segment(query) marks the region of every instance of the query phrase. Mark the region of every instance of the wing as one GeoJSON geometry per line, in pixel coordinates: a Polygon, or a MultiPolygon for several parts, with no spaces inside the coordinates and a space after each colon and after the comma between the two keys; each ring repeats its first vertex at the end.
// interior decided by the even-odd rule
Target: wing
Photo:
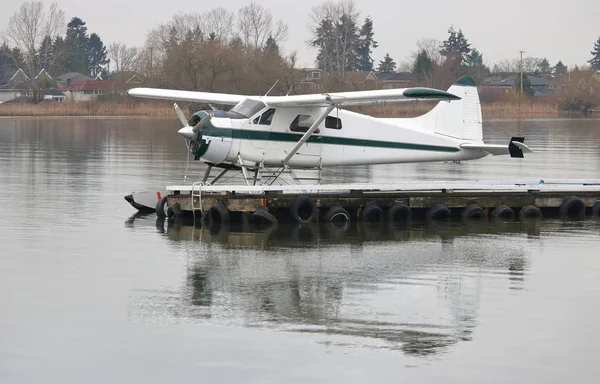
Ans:
{"type": "Polygon", "coordinates": [[[313,107],[334,105],[339,106],[385,104],[421,100],[459,100],[460,97],[444,91],[428,88],[416,87],[418,88],[411,88],[380,90],[362,91],[346,92],[323,94],[315,94],[284,96],[266,96],[261,98],[267,105],[276,107],[299,106],[313,107]]]}
{"type": "Polygon", "coordinates": [[[134,97],[170,100],[196,102],[212,103],[217,104],[230,105],[234,105],[246,99],[247,96],[231,94],[201,92],[163,89],[151,88],[133,88],[128,91],[128,94],[134,97]]]}

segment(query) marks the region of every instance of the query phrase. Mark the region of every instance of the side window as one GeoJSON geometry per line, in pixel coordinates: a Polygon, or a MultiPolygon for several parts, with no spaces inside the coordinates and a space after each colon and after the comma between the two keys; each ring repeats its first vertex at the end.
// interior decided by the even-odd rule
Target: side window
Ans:
{"type": "MultiPolygon", "coordinates": [[[[301,115],[297,115],[290,125],[289,129],[293,132],[307,132],[312,125],[314,121],[310,115],[305,115],[299,114],[301,115]]],[[[319,133],[318,127],[313,133],[319,133]]]]}
{"type": "Polygon", "coordinates": [[[335,117],[329,116],[327,116],[325,120],[325,126],[326,128],[337,129],[342,129],[342,123],[341,119],[335,117]]]}
{"type": "Polygon", "coordinates": [[[261,115],[258,124],[265,125],[271,125],[272,120],[276,110],[272,108],[270,108],[261,115]]]}

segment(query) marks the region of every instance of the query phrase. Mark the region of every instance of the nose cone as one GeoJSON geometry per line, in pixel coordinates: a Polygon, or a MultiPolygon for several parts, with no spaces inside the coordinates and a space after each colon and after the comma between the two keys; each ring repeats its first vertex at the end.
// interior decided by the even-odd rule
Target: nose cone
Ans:
{"type": "Polygon", "coordinates": [[[181,135],[188,140],[190,140],[191,141],[195,139],[197,135],[198,134],[194,132],[192,127],[191,126],[187,126],[182,128],[177,132],[181,135]]]}

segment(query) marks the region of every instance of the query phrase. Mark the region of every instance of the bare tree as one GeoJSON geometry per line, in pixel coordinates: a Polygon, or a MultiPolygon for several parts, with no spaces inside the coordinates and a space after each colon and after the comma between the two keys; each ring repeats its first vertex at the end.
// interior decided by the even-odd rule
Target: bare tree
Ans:
{"type": "Polygon", "coordinates": [[[114,65],[115,72],[130,71],[134,69],[138,56],[138,47],[128,47],[124,44],[114,42],[109,45],[108,50],[108,55],[111,61],[114,65]]]}
{"type": "Polygon", "coordinates": [[[232,37],[235,23],[235,14],[232,12],[222,7],[218,7],[210,10],[202,14],[202,29],[208,39],[212,40],[213,35],[215,41],[221,44],[227,44],[232,37]]]}
{"type": "Polygon", "coordinates": [[[238,12],[238,26],[241,37],[247,50],[250,51],[264,48],[265,44],[270,37],[277,42],[284,41],[287,37],[288,31],[288,27],[283,21],[279,21],[274,25],[272,16],[269,10],[259,4],[253,0],[249,5],[241,8],[238,12]]]}
{"type": "MultiPolygon", "coordinates": [[[[42,68],[40,57],[48,57],[48,52],[40,52],[43,45],[45,50],[51,49],[51,44],[42,44],[46,40],[54,41],[65,28],[64,13],[56,3],[52,3],[46,11],[43,2],[39,1],[23,2],[18,10],[10,17],[5,34],[9,41],[22,52],[25,65],[24,69],[30,80],[30,86],[32,93],[32,100],[35,102],[41,101],[42,97],[36,77],[42,68]]],[[[61,54],[58,52],[53,52],[53,61],[61,54]]]]}
{"type": "Polygon", "coordinates": [[[520,68],[520,61],[517,59],[506,59],[498,62],[494,64],[492,71],[492,72],[497,73],[514,73],[519,72],[520,68]]]}
{"type": "Polygon", "coordinates": [[[442,42],[436,39],[432,38],[424,38],[417,41],[417,46],[418,50],[414,54],[415,59],[417,55],[420,51],[425,51],[430,59],[432,60],[434,64],[439,65],[443,64],[444,58],[440,53],[442,42]]]}

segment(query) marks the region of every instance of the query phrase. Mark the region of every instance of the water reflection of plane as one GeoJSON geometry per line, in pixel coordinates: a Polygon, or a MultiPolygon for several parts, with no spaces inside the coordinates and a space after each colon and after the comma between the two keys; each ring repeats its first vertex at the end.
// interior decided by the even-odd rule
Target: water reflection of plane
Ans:
{"type": "Polygon", "coordinates": [[[186,310],[177,311],[186,316],[209,319],[220,322],[238,318],[245,325],[311,333],[326,337],[328,342],[398,349],[407,354],[421,356],[442,353],[457,342],[470,340],[476,327],[482,281],[491,275],[507,277],[508,288],[522,289],[528,262],[521,245],[509,239],[510,234],[540,235],[540,220],[526,223],[417,223],[407,226],[350,224],[345,226],[284,226],[261,228],[244,228],[233,224],[213,227],[195,227],[157,221],[157,229],[165,231],[165,238],[188,251],[190,263],[183,293],[186,310]]]}

